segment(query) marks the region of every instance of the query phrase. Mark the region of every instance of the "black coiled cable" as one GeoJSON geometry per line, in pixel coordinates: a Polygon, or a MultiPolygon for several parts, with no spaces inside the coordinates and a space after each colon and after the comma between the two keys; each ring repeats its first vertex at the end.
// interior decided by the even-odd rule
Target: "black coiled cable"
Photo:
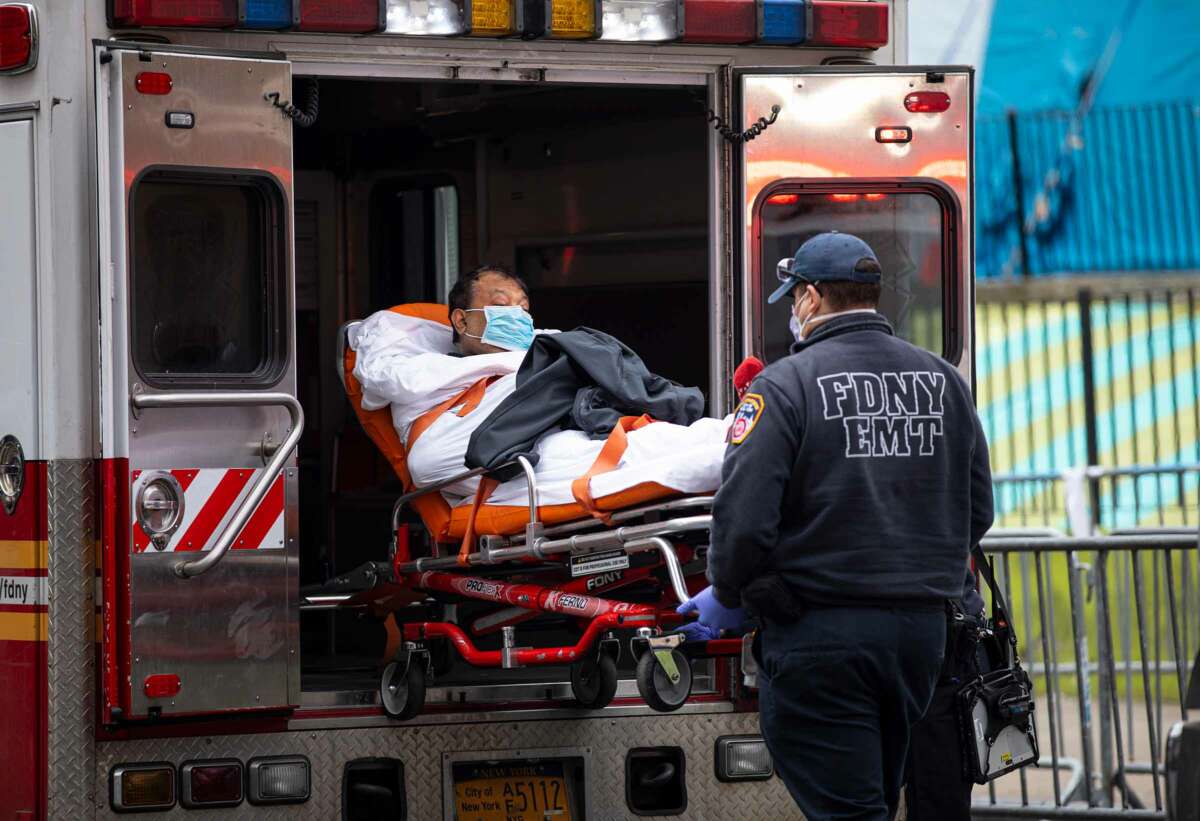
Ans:
{"type": "Polygon", "coordinates": [[[706,112],[706,119],[724,139],[735,144],[749,141],[754,139],[766,130],[771,125],[775,123],[781,110],[781,106],[777,104],[772,106],[769,117],[761,117],[747,129],[743,131],[738,131],[733,128],[710,108],[706,112]]]}
{"type": "Polygon", "coordinates": [[[306,82],[306,89],[305,98],[298,107],[289,101],[281,99],[279,92],[269,92],[263,96],[275,107],[281,110],[284,115],[292,119],[298,127],[311,127],[317,120],[319,109],[319,87],[318,80],[310,77],[306,82]]]}

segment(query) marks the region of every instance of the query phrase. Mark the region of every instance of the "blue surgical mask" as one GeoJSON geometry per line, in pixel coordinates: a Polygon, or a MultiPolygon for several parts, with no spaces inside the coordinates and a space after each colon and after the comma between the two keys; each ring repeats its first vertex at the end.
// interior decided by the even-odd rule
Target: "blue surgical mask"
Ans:
{"type": "Polygon", "coordinates": [[[531,315],[524,309],[519,306],[495,306],[489,305],[482,309],[465,309],[469,311],[481,311],[485,313],[486,326],[482,335],[465,334],[478,339],[483,343],[511,351],[525,351],[531,346],[534,335],[534,327],[531,315]]]}

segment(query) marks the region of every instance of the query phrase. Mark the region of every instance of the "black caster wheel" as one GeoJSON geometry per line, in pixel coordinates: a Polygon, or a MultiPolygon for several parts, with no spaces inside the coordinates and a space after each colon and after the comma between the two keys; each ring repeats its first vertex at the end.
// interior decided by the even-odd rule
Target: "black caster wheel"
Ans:
{"type": "Polygon", "coordinates": [[[424,661],[423,657],[414,657],[409,660],[405,674],[402,662],[393,661],[386,665],[381,675],[380,688],[381,701],[385,711],[389,717],[399,720],[411,719],[420,713],[424,705],[426,683],[424,661]]]}
{"type": "Polygon", "coordinates": [[[570,668],[570,680],[573,696],[580,706],[590,709],[602,709],[610,703],[615,695],[618,682],[618,674],[615,660],[609,655],[602,653],[597,657],[573,663],[570,668]]]}
{"type": "Polygon", "coordinates": [[[636,671],[636,681],[640,695],[651,708],[660,712],[670,712],[676,710],[684,704],[690,693],[692,678],[692,671],[687,657],[677,649],[671,649],[671,657],[679,673],[679,680],[673,683],[655,657],[653,650],[647,649],[638,660],[636,671]]]}

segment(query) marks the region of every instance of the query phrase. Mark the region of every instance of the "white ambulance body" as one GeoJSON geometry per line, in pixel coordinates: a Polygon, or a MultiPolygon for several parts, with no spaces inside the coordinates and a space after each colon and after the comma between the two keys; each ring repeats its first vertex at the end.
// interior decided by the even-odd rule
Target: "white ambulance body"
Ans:
{"type": "Polygon", "coordinates": [[[387,554],[398,484],[358,426],[335,368],[340,324],[400,302],[443,302],[457,274],[489,261],[524,276],[541,327],[598,326],[638,349],[652,370],[704,388],[713,415],[732,409],[731,371],[746,354],[777,359],[790,341],[786,307],[765,305],[778,261],[816,230],[849,230],[872,242],[886,268],[884,308],[904,336],[971,370],[972,78],[970,68],[906,66],[905,1],[583,0],[286,0],[37,0],[0,6],[0,588],[0,819],[83,819],[140,810],[152,817],[189,818],[210,806],[233,818],[785,818],[797,814],[762,750],[754,699],[736,663],[697,662],[691,700],[669,716],[649,711],[627,679],[606,710],[573,709],[562,670],[477,670],[443,658],[422,716],[402,724],[383,714],[376,689],[385,628],[363,608],[325,607],[303,591],[387,554]],[[461,786],[468,781],[507,799],[494,807],[461,786]],[[562,800],[520,790],[566,789],[562,800]]]}

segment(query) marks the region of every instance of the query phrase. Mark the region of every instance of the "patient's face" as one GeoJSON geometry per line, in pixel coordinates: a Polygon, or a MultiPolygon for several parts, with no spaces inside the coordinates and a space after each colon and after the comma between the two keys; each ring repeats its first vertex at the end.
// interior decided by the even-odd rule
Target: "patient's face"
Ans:
{"type": "MultiPolygon", "coordinates": [[[[530,306],[528,296],[518,283],[502,274],[486,273],[477,280],[474,286],[470,305],[471,309],[481,309],[487,306],[506,306],[517,305],[529,312],[530,306]]],[[[459,334],[458,348],[461,353],[468,356],[482,354],[504,352],[501,348],[483,343],[478,337],[482,335],[486,325],[486,314],[480,310],[455,311],[450,320],[459,334]]]]}

